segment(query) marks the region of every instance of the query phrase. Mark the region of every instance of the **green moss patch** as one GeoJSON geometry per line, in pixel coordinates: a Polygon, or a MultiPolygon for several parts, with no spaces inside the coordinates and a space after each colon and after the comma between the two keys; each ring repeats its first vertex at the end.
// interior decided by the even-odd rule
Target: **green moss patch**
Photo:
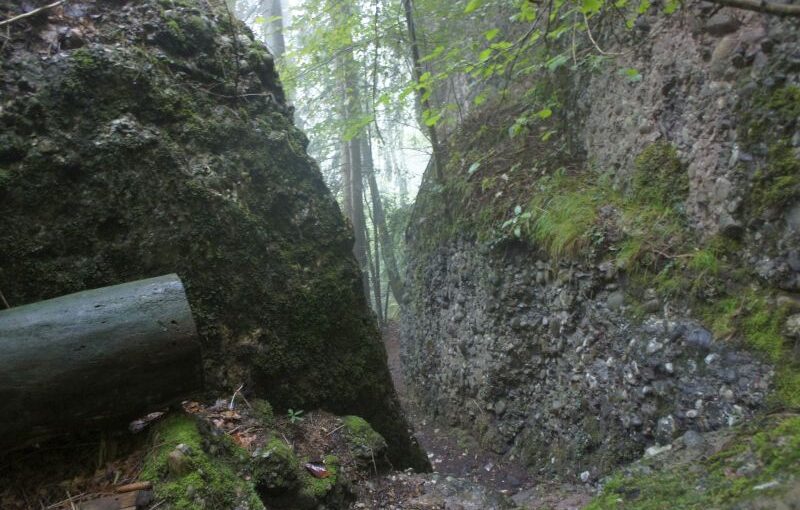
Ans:
{"type": "Polygon", "coordinates": [[[637,470],[637,474],[620,473],[611,478],[599,496],[588,506],[586,510],[680,510],[740,507],[750,501],[768,505],[757,508],[782,508],[779,503],[792,501],[796,494],[796,488],[800,480],[800,416],[781,419],[772,419],[741,429],[734,440],[728,442],[728,446],[706,460],[691,464],[673,465],[660,469],[663,459],[651,461],[649,468],[637,470]]]}
{"type": "Polygon", "coordinates": [[[740,103],[741,119],[739,133],[744,149],[765,156],[766,162],[759,166],[752,177],[752,190],[747,199],[747,203],[752,212],[758,215],[770,210],[779,211],[786,206],[800,199],[800,159],[790,140],[797,129],[797,123],[800,118],[800,86],[783,86],[778,88],[760,90],[740,103]]]}
{"type": "Polygon", "coordinates": [[[211,455],[204,450],[205,441],[198,428],[197,420],[185,415],[172,415],[157,425],[153,433],[153,449],[146,459],[140,478],[154,483],[156,499],[165,501],[172,509],[188,510],[202,507],[211,508],[234,508],[238,505],[254,510],[265,509],[252,485],[238,474],[234,457],[226,458],[211,455]],[[175,457],[179,457],[181,468],[177,471],[175,457]]]}

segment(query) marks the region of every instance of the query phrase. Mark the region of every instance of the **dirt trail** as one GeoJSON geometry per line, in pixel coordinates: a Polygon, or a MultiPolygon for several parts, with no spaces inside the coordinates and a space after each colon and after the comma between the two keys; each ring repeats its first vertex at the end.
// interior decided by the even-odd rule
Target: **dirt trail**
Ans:
{"type": "Polygon", "coordinates": [[[590,488],[578,485],[553,483],[538,479],[520,464],[483,448],[466,432],[433,423],[409,397],[400,359],[400,341],[399,326],[392,322],[384,333],[389,365],[395,386],[409,420],[414,427],[417,439],[428,453],[434,472],[466,479],[512,497],[519,506],[528,509],[542,509],[569,510],[582,508],[591,498],[590,488]]]}

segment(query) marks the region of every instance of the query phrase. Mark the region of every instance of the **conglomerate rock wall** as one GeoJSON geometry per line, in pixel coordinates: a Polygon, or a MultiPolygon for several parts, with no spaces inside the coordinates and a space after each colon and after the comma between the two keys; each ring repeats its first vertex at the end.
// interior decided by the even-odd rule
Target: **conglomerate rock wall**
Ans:
{"type": "MultiPolygon", "coordinates": [[[[743,422],[770,401],[776,373],[769,358],[742,347],[735,330],[721,335],[713,314],[699,314],[697,309],[723,299],[714,289],[688,299],[692,281],[678,281],[668,299],[649,286],[634,297],[630,291],[635,274],[618,264],[619,249],[604,225],[609,217],[620,217],[619,202],[600,206],[589,249],[579,255],[555,257],[536,243],[516,240],[509,227],[483,233],[463,219],[517,191],[496,184],[515,179],[520,170],[540,175],[549,172],[543,152],[529,151],[523,159],[501,154],[499,174],[482,174],[492,165],[491,146],[475,151],[482,164],[472,180],[465,169],[471,162],[463,147],[478,144],[486,128],[467,127],[455,135],[446,184],[433,183],[430,174],[418,197],[407,236],[410,303],[403,316],[403,361],[414,397],[432,415],[446,423],[470,429],[495,451],[520,458],[544,474],[595,479],[623,462],[639,457],[648,448],[668,445],[675,439],[743,422]]],[[[641,17],[632,30],[595,34],[602,49],[620,54],[613,64],[574,79],[566,116],[588,182],[599,182],[602,174],[623,194],[647,150],[667,146],[681,172],[667,189],[681,196],[675,212],[698,243],[688,254],[667,255],[667,270],[713,243],[734,246],[724,260],[735,260],[741,293],[750,287],[768,295],[766,308],[786,307],[786,314],[797,313],[800,276],[798,209],[800,205],[800,28],[797,22],[700,3],[673,14],[641,17]]],[[[788,346],[799,331],[789,331],[794,318],[780,324],[788,346]]],[[[524,222],[519,210],[505,212],[509,222],[524,222]]],[[[639,179],[656,187],[658,168],[652,174],[639,179]]],[[[751,329],[779,327],[755,320],[751,329]]],[[[744,312],[731,307],[725,320],[744,312]]],[[[535,198],[538,184],[524,185],[535,198]]]]}

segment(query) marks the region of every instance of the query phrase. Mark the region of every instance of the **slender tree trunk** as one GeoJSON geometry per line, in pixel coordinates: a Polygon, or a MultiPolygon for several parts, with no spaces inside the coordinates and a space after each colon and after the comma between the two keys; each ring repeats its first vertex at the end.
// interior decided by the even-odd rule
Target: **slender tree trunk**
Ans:
{"type": "MultiPolygon", "coordinates": [[[[381,272],[380,257],[381,251],[379,245],[378,230],[372,208],[366,207],[373,230],[371,240],[368,230],[366,235],[368,248],[368,257],[370,261],[370,268],[372,272],[372,290],[374,299],[373,301],[380,325],[384,326],[384,318],[382,314],[381,279],[381,272]],[[370,240],[372,243],[370,247],[370,240]]],[[[362,148],[364,155],[368,149],[368,144],[364,144],[362,148]]],[[[364,195],[365,204],[369,203],[365,190],[364,195]]]]}
{"type": "Polygon", "coordinates": [[[345,216],[352,224],[353,208],[351,178],[351,161],[349,148],[349,144],[343,141],[341,149],[341,163],[340,170],[342,181],[343,207],[343,212],[345,216]]]}
{"type": "MultiPolygon", "coordinates": [[[[412,0],[403,0],[403,4],[407,25],[411,50],[414,78],[417,83],[419,83],[423,73],[419,47],[416,31],[412,0]]],[[[435,173],[438,182],[443,182],[443,160],[439,145],[437,132],[435,126],[426,126],[431,141],[435,173]]],[[[417,91],[419,102],[423,109],[428,111],[432,110],[430,100],[425,98],[423,89],[417,91]]]]}
{"type": "MultiPolygon", "coordinates": [[[[371,245],[369,232],[365,224],[365,234],[366,240],[368,264],[371,276],[372,297],[371,302],[380,326],[383,327],[384,323],[381,306],[382,301],[380,283],[380,264],[379,259],[380,255],[377,243],[377,237],[373,236],[373,242],[371,245]]],[[[374,229],[374,221],[370,212],[369,216],[374,229]]],[[[366,204],[366,192],[364,198],[366,204]]],[[[368,212],[371,210],[367,208],[368,212]]]]}
{"type": "Polygon", "coordinates": [[[379,245],[378,230],[377,226],[373,221],[373,242],[375,277],[373,285],[375,296],[376,309],[378,310],[378,314],[379,320],[382,326],[385,326],[385,317],[382,313],[381,305],[382,301],[381,288],[381,267],[380,260],[381,251],[379,245]]]}
{"type": "Polygon", "coordinates": [[[284,24],[282,4],[281,0],[261,0],[270,3],[269,14],[266,18],[268,21],[266,28],[268,33],[267,42],[269,48],[276,59],[282,57],[285,52],[284,24]]]}
{"type": "Polygon", "coordinates": [[[389,280],[389,284],[396,301],[400,304],[404,304],[404,284],[399,272],[394,250],[393,241],[387,226],[382,201],[375,174],[372,156],[372,152],[369,144],[366,144],[364,152],[367,175],[372,201],[374,222],[378,232],[378,236],[380,240],[385,269],[389,280]]]}
{"type": "Polygon", "coordinates": [[[360,141],[357,137],[348,142],[349,147],[350,161],[350,192],[352,211],[352,221],[355,239],[354,248],[354,253],[363,276],[362,282],[365,296],[369,296],[369,289],[367,260],[366,249],[366,232],[363,195],[363,177],[360,141]]]}
{"type": "Polygon", "coordinates": [[[390,288],[388,282],[385,294],[384,305],[384,316],[387,323],[388,325],[389,320],[388,309],[389,311],[389,306],[390,288]]]}

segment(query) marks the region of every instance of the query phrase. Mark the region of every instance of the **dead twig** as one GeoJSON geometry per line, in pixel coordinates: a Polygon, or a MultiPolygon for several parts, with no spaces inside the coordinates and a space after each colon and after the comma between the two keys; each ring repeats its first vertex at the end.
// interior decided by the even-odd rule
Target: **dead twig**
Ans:
{"type": "Polygon", "coordinates": [[[614,53],[616,52],[607,52],[601,49],[597,42],[595,40],[590,29],[589,25],[588,18],[584,12],[583,16],[586,28],[586,31],[590,40],[600,54],[607,56],[620,56],[625,54],[627,52],[614,53]]]}
{"type": "Polygon", "coordinates": [[[327,437],[333,434],[339,430],[345,427],[344,423],[343,425],[337,427],[331,431],[324,435],[326,436],[323,437],[327,437]]]}
{"type": "Polygon", "coordinates": [[[142,490],[148,490],[153,487],[152,482],[137,482],[115,488],[117,493],[124,493],[137,491],[142,490]]]}
{"type": "Polygon", "coordinates": [[[0,21],[0,27],[14,22],[28,17],[33,16],[45,10],[53,8],[58,6],[66,2],[66,0],[60,0],[50,4],[33,10],[27,13],[22,14],[2,21],[0,21]]]}
{"type": "Polygon", "coordinates": [[[234,392],[231,399],[229,404],[228,407],[229,410],[234,410],[235,406],[235,404],[234,406],[236,396],[238,395],[243,388],[244,384],[242,383],[234,392]]]}
{"type": "Polygon", "coordinates": [[[0,302],[1,300],[6,309],[10,309],[11,307],[3,294],[1,290],[0,293],[0,302]]]}

